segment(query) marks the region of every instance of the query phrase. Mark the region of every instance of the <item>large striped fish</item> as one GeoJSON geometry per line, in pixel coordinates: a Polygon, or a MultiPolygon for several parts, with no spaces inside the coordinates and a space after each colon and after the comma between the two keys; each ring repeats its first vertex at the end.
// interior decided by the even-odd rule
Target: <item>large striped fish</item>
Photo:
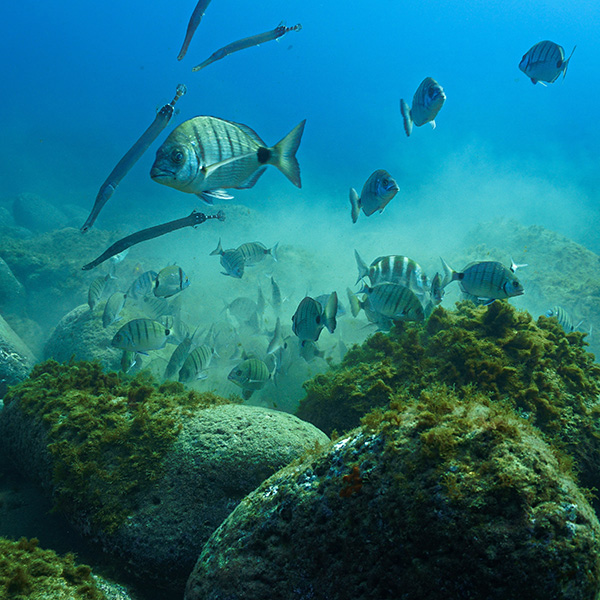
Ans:
{"type": "Polygon", "coordinates": [[[411,108],[404,99],[400,99],[400,107],[404,122],[404,127],[407,137],[412,133],[413,124],[420,127],[429,121],[433,129],[435,126],[435,118],[445,102],[446,96],[441,85],[430,77],[426,77],[421,83],[414,95],[411,108]]]}
{"type": "Polygon", "coordinates": [[[149,176],[157,182],[187,193],[194,193],[211,205],[214,199],[228,199],[232,197],[223,190],[230,188],[245,189],[253,187],[268,165],[275,165],[296,187],[301,187],[300,170],[295,154],[299,146],[305,124],[305,119],[273,147],[268,147],[254,131],[245,125],[209,116],[198,116],[179,125],[168,137],[158,150],[149,176]]]}
{"type": "Polygon", "coordinates": [[[565,59],[565,53],[563,47],[551,41],[545,40],[537,43],[529,50],[523,56],[519,64],[519,69],[527,75],[531,80],[534,85],[538,82],[545,86],[544,82],[553,83],[559,76],[562,71],[564,79],[569,61],[576,47],[574,47],[569,58],[565,59]]]}
{"type": "Polygon", "coordinates": [[[424,321],[425,314],[422,303],[414,292],[404,285],[388,282],[383,282],[371,287],[365,284],[359,293],[366,293],[371,307],[375,312],[384,317],[395,320],[416,321],[424,321]]]}
{"type": "Polygon", "coordinates": [[[292,317],[292,331],[301,340],[306,340],[317,341],[323,328],[326,327],[330,333],[334,333],[336,326],[336,317],[338,306],[338,301],[337,292],[332,292],[324,308],[318,301],[308,296],[303,299],[299,304],[296,311],[292,317]]]}
{"type": "Polygon", "coordinates": [[[510,268],[505,267],[502,263],[495,261],[481,261],[469,263],[461,272],[455,271],[442,260],[446,274],[444,281],[444,287],[453,280],[458,280],[462,292],[480,299],[486,299],[488,303],[496,299],[504,299],[524,294],[524,288],[514,273],[518,267],[527,265],[517,265],[513,262],[510,268]]]}
{"type": "Polygon", "coordinates": [[[228,379],[243,389],[243,398],[247,399],[251,396],[253,392],[262,389],[270,378],[271,374],[268,367],[264,361],[254,358],[250,358],[243,361],[231,370],[228,376],[228,379]]]}
{"type": "Polygon", "coordinates": [[[164,347],[170,334],[170,330],[160,323],[151,319],[139,318],[130,321],[121,327],[117,332],[113,338],[111,344],[114,347],[132,352],[137,352],[146,355],[148,351],[160,349],[164,347]]]}

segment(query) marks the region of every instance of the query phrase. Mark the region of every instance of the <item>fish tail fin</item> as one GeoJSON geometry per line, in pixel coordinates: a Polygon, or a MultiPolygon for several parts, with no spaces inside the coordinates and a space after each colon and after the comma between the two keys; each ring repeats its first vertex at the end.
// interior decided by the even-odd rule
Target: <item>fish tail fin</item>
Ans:
{"type": "Polygon", "coordinates": [[[357,295],[348,288],[347,289],[347,296],[349,301],[351,313],[352,313],[353,317],[357,316],[361,308],[359,299],[358,299],[357,295]]]}
{"type": "Polygon", "coordinates": [[[568,64],[576,48],[576,44],[568,58],[564,61],[562,69],[563,69],[563,79],[565,78],[568,66],[568,64]]]}
{"type": "Polygon", "coordinates": [[[210,255],[219,255],[223,253],[223,251],[221,243],[221,238],[219,238],[218,244],[216,249],[209,254],[210,255]]]}
{"type": "Polygon", "coordinates": [[[275,261],[277,261],[277,251],[279,244],[279,242],[277,242],[269,251],[270,255],[272,256],[275,261]]]}
{"type": "Polygon", "coordinates": [[[412,117],[411,116],[409,107],[405,100],[401,99],[400,102],[400,108],[404,123],[404,129],[407,136],[410,136],[412,131],[413,125],[412,117]]]}
{"type": "Polygon", "coordinates": [[[351,212],[352,222],[356,224],[359,214],[361,205],[360,198],[358,194],[354,188],[351,188],[349,195],[351,206],[351,212]]]}
{"type": "Polygon", "coordinates": [[[332,333],[335,331],[336,325],[336,316],[338,308],[338,299],[337,292],[333,291],[330,295],[325,308],[324,312],[324,316],[325,320],[324,323],[329,332],[332,333]]]}
{"type": "Polygon", "coordinates": [[[443,274],[441,284],[442,289],[446,287],[450,283],[455,280],[459,279],[459,274],[455,271],[445,262],[443,258],[439,257],[442,263],[443,269],[443,274]]]}
{"type": "Polygon", "coordinates": [[[361,257],[355,248],[355,258],[357,263],[358,271],[358,277],[356,283],[359,283],[361,279],[368,275],[369,271],[368,267],[361,257]]]}
{"type": "Polygon", "coordinates": [[[296,187],[301,188],[300,167],[295,154],[298,149],[304,129],[306,120],[304,120],[291,131],[271,149],[272,153],[269,163],[275,165],[296,187]]]}

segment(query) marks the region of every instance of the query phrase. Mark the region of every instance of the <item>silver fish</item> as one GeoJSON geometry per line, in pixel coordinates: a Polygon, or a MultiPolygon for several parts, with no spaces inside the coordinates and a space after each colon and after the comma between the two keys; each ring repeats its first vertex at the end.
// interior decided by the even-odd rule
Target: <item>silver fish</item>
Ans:
{"type": "Polygon", "coordinates": [[[306,362],[310,362],[318,357],[324,359],[326,353],[322,350],[319,350],[315,342],[311,340],[301,340],[299,345],[300,351],[300,355],[306,362]]]}
{"type": "Polygon", "coordinates": [[[372,287],[364,285],[361,292],[367,294],[372,309],[376,312],[383,316],[394,320],[417,321],[423,321],[425,317],[423,306],[417,295],[406,286],[395,283],[387,282],[379,283],[372,287]]]}
{"type": "Polygon", "coordinates": [[[277,252],[278,242],[270,249],[260,242],[249,242],[241,245],[236,249],[242,253],[246,266],[253,266],[264,259],[267,255],[271,255],[275,261],[277,259],[276,250],[277,252]]]}
{"type": "Polygon", "coordinates": [[[575,50],[576,46],[573,49],[570,56],[565,61],[565,53],[563,47],[551,41],[546,40],[537,43],[529,50],[523,56],[519,64],[519,69],[529,77],[533,84],[539,82],[545,86],[544,82],[553,83],[559,76],[562,71],[563,76],[563,80],[566,75],[568,64],[575,50]]]}
{"type": "Polygon", "coordinates": [[[248,126],[209,116],[199,116],[184,122],[172,132],[158,150],[150,175],[153,180],[183,192],[196,194],[207,203],[212,204],[214,199],[226,199],[232,197],[223,190],[231,188],[244,189],[253,187],[268,165],[275,165],[296,187],[301,187],[300,168],[295,155],[300,143],[305,124],[304,120],[273,147],[268,147],[258,135],[248,126]]]}
{"type": "Polygon", "coordinates": [[[266,302],[262,289],[260,285],[258,285],[257,298],[256,307],[257,305],[257,315],[261,317],[265,314],[264,313],[266,306],[266,302]]]}
{"type": "Polygon", "coordinates": [[[350,193],[351,215],[353,223],[357,221],[361,208],[366,216],[369,216],[376,211],[382,212],[389,202],[392,200],[399,190],[397,183],[387,171],[382,169],[378,169],[371,174],[363,186],[360,197],[354,188],[350,188],[350,193]]]}
{"type": "Polygon", "coordinates": [[[269,343],[267,350],[267,354],[271,354],[275,353],[284,346],[284,342],[283,337],[281,331],[281,326],[280,319],[281,318],[277,317],[276,323],[272,338],[269,343]]]}
{"type": "Polygon", "coordinates": [[[432,128],[435,128],[435,118],[446,100],[446,96],[441,85],[430,77],[426,77],[421,83],[414,95],[411,109],[405,100],[400,99],[400,107],[403,118],[406,135],[410,136],[414,124],[419,127],[430,121],[432,128]]]}
{"type": "Polygon", "coordinates": [[[164,379],[173,379],[178,372],[179,372],[187,358],[191,348],[192,342],[192,336],[187,336],[176,346],[170,358],[164,373],[164,379]]]}
{"type": "Polygon", "coordinates": [[[104,294],[108,284],[114,277],[110,274],[108,274],[104,276],[99,276],[94,279],[91,283],[88,290],[88,305],[92,311],[104,294]]]}
{"type": "Polygon", "coordinates": [[[128,291],[128,296],[134,299],[138,299],[147,295],[153,291],[158,273],[152,270],[144,272],[133,281],[128,291]]]}
{"type": "Polygon", "coordinates": [[[245,261],[242,253],[236,249],[231,249],[223,250],[220,238],[216,249],[209,254],[212,255],[220,255],[220,263],[225,270],[222,274],[236,278],[242,278],[244,273],[245,261]]]}
{"type": "MultiPolygon", "coordinates": [[[[321,294],[314,299],[321,304],[324,311],[331,294],[321,294]]],[[[346,315],[346,310],[344,306],[338,298],[336,317],[340,317],[346,315]]]]}
{"type": "Polygon", "coordinates": [[[262,389],[271,376],[269,369],[265,362],[259,359],[251,358],[243,361],[231,370],[228,376],[228,379],[243,389],[243,394],[244,399],[248,399],[254,391],[262,389]]]}
{"type": "Polygon", "coordinates": [[[157,275],[153,291],[155,296],[162,298],[168,298],[187,288],[190,284],[189,279],[182,269],[182,268],[176,265],[169,265],[161,270],[157,275]]]}
{"type": "Polygon", "coordinates": [[[114,336],[111,345],[114,347],[144,354],[151,350],[156,350],[164,347],[170,334],[170,330],[165,328],[162,324],[152,320],[143,318],[130,321],[121,327],[114,336]]]}
{"type": "Polygon", "coordinates": [[[451,273],[450,281],[458,280],[462,292],[476,297],[480,299],[485,298],[490,302],[496,299],[504,299],[524,294],[524,288],[514,273],[519,266],[513,263],[509,269],[497,261],[479,261],[470,263],[460,272],[456,272],[443,261],[445,270],[451,273]]]}
{"type": "Polygon", "coordinates": [[[305,297],[300,303],[292,318],[292,330],[297,335],[300,340],[307,340],[317,341],[324,326],[332,333],[336,330],[336,317],[338,300],[336,291],[330,295],[330,297],[324,310],[321,304],[311,297],[305,297]]]}
{"type": "Polygon", "coordinates": [[[571,316],[563,307],[559,306],[554,306],[545,313],[548,318],[552,317],[556,318],[563,329],[567,333],[572,332],[580,326],[584,322],[582,321],[575,325],[571,316]]]}
{"type": "Polygon", "coordinates": [[[391,318],[381,314],[374,310],[368,296],[366,296],[362,299],[358,298],[358,296],[347,287],[347,294],[352,314],[355,318],[361,309],[364,311],[369,323],[376,325],[379,331],[389,331],[393,325],[393,321],[391,318]]]}
{"type": "Polygon", "coordinates": [[[130,373],[133,369],[140,370],[142,363],[142,357],[135,352],[124,350],[123,351],[120,363],[121,369],[125,374],[130,373]]]}
{"type": "Polygon", "coordinates": [[[207,377],[205,370],[209,367],[214,350],[207,345],[202,344],[189,353],[179,372],[179,381],[184,383],[199,379],[203,379],[207,377]]]}
{"type": "Polygon", "coordinates": [[[110,296],[105,305],[102,319],[103,327],[106,328],[122,318],[119,315],[125,304],[127,297],[127,293],[115,292],[110,296]]]}
{"type": "Polygon", "coordinates": [[[281,309],[281,305],[282,301],[280,288],[276,281],[271,276],[271,283],[272,296],[271,304],[277,313],[281,309]]]}

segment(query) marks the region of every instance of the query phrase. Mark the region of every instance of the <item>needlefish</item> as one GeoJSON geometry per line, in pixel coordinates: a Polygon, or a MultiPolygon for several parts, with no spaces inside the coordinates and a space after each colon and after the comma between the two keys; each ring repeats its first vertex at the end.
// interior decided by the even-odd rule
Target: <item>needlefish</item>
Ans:
{"type": "Polygon", "coordinates": [[[252,188],[269,165],[276,166],[296,187],[301,187],[300,168],[295,156],[304,130],[305,120],[300,123],[273,147],[268,147],[255,131],[245,125],[209,116],[199,116],[184,122],[175,129],[158,149],[150,174],[154,181],[186,193],[195,194],[210,205],[216,199],[220,200],[233,198],[224,190],[228,188],[241,189],[252,188]]]}
{"type": "Polygon", "coordinates": [[[116,165],[100,188],[96,197],[95,202],[90,214],[81,229],[82,232],[87,232],[94,223],[103,207],[115,191],[120,182],[152,143],[168,124],[174,112],[175,104],[181,96],[185,94],[187,90],[185,85],[179,84],[176,89],[176,95],[171,101],[160,109],[152,123],[148,128],[116,165]]]}
{"type": "Polygon", "coordinates": [[[178,61],[182,60],[187,52],[188,49],[195,32],[199,25],[203,16],[211,1],[212,0],[200,0],[197,4],[190,18],[187,28],[183,44],[177,58],[178,61]]]}
{"type": "Polygon", "coordinates": [[[300,31],[302,28],[301,23],[291,27],[286,27],[282,21],[275,29],[269,31],[244,38],[233,42],[217,50],[207,59],[198,65],[192,68],[192,71],[196,72],[215,62],[224,58],[232,53],[262,44],[262,43],[278,39],[290,31],[300,31]]]}

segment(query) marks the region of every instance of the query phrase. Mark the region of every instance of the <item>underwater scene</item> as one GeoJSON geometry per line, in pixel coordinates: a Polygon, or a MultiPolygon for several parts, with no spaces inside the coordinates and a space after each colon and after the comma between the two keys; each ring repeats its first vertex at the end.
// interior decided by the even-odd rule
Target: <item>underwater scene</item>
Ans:
{"type": "Polygon", "coordinates": [[[51,4],[26,1],[2,8],[3,81],[0,216],[0,599],[180,600],[301,600],[534,599],[596,600],[600,598],[600,290],[599,121],[595,113],[600,67],[600,5],[590,2],[449,1],[352,3],[304,1],[245,3],[234,0],[51,4]]]}

